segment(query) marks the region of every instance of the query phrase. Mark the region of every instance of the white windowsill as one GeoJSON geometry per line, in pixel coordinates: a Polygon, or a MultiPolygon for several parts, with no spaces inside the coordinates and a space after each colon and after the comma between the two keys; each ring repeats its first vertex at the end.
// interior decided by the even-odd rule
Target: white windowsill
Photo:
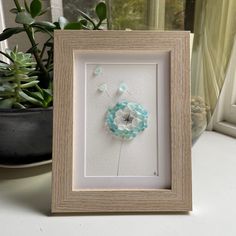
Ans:
{"type": "Polygon", "coordinates": [[[214,125],[213,130],[216,130],[214,131],[219,132],[223,134],[229,135],[233,137],[236,137],[236,124],[228,122],[229,121],[219,121],[221,122],[216,122],[214,125]]]}
{"type": "Polygon", "coordinates": [[[7,236],[15,235],[22,236],[32,235],[35,236],[41,235],[74,236],[90,236],[94,235],[103,236],[140,235],[190,236],[209,235],[220,236],[224,235],[231,236],[236,236],[236,205],[235,201],[236,197],[236,139],[231,138],[214,132],[205,132],[193,147],[193,153],[192,157],[193,161],[193,212],[189,214],[163,214],[141,215],[112,215],[80,216],[59,216],[61,217],[50,216],[50,199],[51,177],[50,166],[39,168],[34,168],[27,170],[12,170],[0,169],[0,235],[7,236]]]}

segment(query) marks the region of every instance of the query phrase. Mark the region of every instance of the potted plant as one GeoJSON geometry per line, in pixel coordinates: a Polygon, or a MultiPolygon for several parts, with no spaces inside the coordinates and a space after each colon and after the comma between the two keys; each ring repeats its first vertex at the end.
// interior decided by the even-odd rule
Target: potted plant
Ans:
{"type": "Polygon", "coordinates": [[[39,21],[37,17],[46,13],[47,9],[43,9],[41,0],[32,0],[29,5],[24,0],[24,6],[20,5],[18,0],[14,0],[15,8],[11,9],[11,13],[15,14],[15,21],[20,26],[6,29],[0,34],[0,41],[5,40],[17,34],[24,32],[27,36],[32,46],[25,52],[20,52],[17,46],[12,50],[7,49],[5,52],[0,52],[7,60],[5,61],[0,61],[0,156],[0,164],[15,165],[36,163],[42,161],[51,159],[52,129],[52,120],[53,88],[52,84],[53,78],[53,30],[58,29],[65,30],[69,29],[78,30],[101,30],[107,15],[106,6],[105,2],[99,2],[94,9],[98,19],[93,19],[82,11],[78,10],[80,16],[76,22],[69,22],[65,17],[59,17],[58,22],[39,21]],[[35,39],[35,35],[42,32],[48,36],[41,49],[38,43],[35,39]]]}

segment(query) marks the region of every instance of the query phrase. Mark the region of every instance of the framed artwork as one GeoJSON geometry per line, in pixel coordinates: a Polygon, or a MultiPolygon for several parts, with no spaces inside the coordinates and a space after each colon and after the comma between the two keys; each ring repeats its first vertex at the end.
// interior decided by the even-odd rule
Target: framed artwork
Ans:
{"type": "Polygon", "coordinates": [[[189,45],[189,32],[124,31],[55,31],[54,106],[52,209],[52,213],[73,212],[80,213],[119,212],[190,211],[192,207],[191,188],[191,133],[190,110],[189,45]]]}

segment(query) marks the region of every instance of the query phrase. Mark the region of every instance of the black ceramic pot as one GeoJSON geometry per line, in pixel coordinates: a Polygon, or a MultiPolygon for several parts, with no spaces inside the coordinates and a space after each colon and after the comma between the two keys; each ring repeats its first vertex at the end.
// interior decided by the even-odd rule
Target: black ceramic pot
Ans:
{"type": "Polygon", "coordinates": [[[33,108],[31,109],[0,109],[0,164],[7,165],[15,165],[30,164],[48,160],[51,160],[52,146],[52,108],[33,108]]]}

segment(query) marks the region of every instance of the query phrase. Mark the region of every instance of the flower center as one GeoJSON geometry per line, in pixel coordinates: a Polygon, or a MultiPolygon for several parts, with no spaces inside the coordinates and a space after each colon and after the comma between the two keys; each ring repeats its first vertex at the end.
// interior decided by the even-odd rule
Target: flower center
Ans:
{"type": "Polygon", "coordinates": [[[144,131],[147,127],[148,113],[140,104],[132,102],[123,101],[121,102],[116,104],[113,108],[109,108],[107,112],[106,119],[106,124],[112,134],[116,136],[126,140],[130,140],[136,137],[140,132],[144,131]]]}
{"type": "Polygon", "coordinates": [[[133,123],[132,122],[134,118],[129,114],[125,115],[122,117],[122,118],[125,123],[126,121],[126,125],[127,124],[133,123]]]}

